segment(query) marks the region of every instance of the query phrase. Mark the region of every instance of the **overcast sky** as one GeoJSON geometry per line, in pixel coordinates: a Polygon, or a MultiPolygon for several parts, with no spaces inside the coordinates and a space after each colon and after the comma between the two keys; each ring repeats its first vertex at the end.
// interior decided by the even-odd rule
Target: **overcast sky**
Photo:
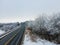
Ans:
{"type": "Polygon", "coordinates": [[[0,23],[3,22],[17,22],[18,21],[19,22],[27,20],[33,20],[39,15],[43,13],[48,13],[48,14],[60,12],[60,0],[0,0],[0,23]]]}

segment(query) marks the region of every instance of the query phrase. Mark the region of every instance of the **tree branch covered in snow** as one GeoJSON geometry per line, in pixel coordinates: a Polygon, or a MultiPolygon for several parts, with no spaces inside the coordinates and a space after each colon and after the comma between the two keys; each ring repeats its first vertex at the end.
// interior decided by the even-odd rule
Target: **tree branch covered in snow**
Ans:
{"type": "Polygon", "coordinates": [[[32,32],[39,33],[39,34],[47,34],[47,35],[50,35],[50,36],[53,35],[52,37],[55,38],[53,40],[57,40],[58,41],[59,40],[59,43],[60,43],[60,39],[58,39],[58,38],[60,38],[60,35],[59,34],[60,34],[60,13],[57,14],[53,14],[52,16],[49,17],[49,16],[41,15],[41,16],[34,20],[35,20],[28,23],[28,27],[32,29],[32,32]],[[56,39],[57,38],[57,39],[56,39]]]}

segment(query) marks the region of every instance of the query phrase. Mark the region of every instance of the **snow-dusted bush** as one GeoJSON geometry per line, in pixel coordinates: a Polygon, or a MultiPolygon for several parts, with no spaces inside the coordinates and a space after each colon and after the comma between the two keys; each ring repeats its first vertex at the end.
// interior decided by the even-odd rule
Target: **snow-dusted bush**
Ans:
{"type": "Polygon", "coordinates": [[[60,14],[53,14],[53,15],[49,17],[50,16],[42,15],[35,20],[34,21],[30,21],[28,24],[28,27],[32,28],[33,31],[39,32],[43,31],[41,32],[45,31],[49,32],[51,34],[60,33],[60,14]]]}
{"type": "Polygon", "coordinates": [[[50,16],[45,16],[43,15],[39,17],[35,20],[34,21],[30,21],[28,24],[28,28],[29,26],[32,30],[32,32],[34,32],[40,35],[41,33],[43,36],[43,37],[49,40],[53,40],[59,43],[60,43],[60,38],[59,40],[60,36],[60,13],[56,14],[53,14],[53,15],[49,17],[50,16]],[[44,35],[45,34],[47,35],[44,35]]]}
{"type": "Polygon", "coordinates": [[[28,27],[32,28],[32,31],[38,32],[41,33],[39,32],[43,32],[47,31],[46,27],[47,29],[46,24],[48,20],[49,19],[45,16],[42,15],[40,16],[33,21],[32,21],[28,23],[28,27]]]}
{"type": "Polygon", "coordinates": [[[60,33],[60,14],[54,14],[53,16],[47,24],[47,28],[49,32],[50,30],[51,34],[53,34],[60,33]]]}

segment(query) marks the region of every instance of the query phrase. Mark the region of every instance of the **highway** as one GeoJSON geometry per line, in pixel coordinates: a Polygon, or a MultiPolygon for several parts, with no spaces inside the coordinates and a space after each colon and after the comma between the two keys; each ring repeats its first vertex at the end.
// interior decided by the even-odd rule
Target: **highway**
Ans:
{"type": "Polygon", "coordinates": [[[21,45],[21,42],[24,34],[25,28],[26,27],[22,25],[22,26],[17,29],[16,30],[12,32],[0,39],[0,45],[21,45]]]}

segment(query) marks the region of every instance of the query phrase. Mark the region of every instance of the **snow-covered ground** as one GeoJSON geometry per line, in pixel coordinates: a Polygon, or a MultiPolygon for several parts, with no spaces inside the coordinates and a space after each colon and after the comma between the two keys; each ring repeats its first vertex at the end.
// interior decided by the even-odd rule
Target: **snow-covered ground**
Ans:
{"type": "Polygon", "coordinates": [[[28,33],[26,34],[25,35],[24,40],[22,45],[56,45],[58,44],[54,44],[53,42],[50,42],[46,40],[40,39],[40,38],[36,36],[36,37],[33,36],[28,33]]]}
{"type": "Polygon", "coordinates": [[[0,31],[0,35],[5,33],[5,31],[1,30],[0,31]]]}

